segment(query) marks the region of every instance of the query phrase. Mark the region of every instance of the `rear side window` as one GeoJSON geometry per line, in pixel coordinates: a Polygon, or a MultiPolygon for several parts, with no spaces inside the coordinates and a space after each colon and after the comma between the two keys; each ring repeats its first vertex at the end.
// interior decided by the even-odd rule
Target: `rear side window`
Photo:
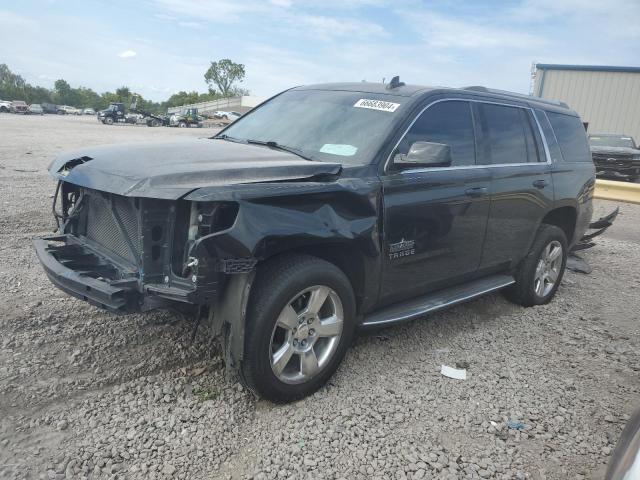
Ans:
{"type": "Polygon", "coordinates": [[[488,143],[490,159],[492,164],[513,164],[539,161],[538,151],[529,117],[524,109],[516,107],[490,104],[481,104],[480,108],[484,133],[488,143]]]}
{"type": "Polygon", "coordinates": [[[554,131],[565,161],[570,162],[592,162],[585,130],[581,121],[578,117],[556,113],[546,112],[554,131]]]}
{"type": "Polygon", "coordinates": [[[451,146],[452,166],[475,165],[475,140],[473,122],[469,103],[464,101],[444,101],[433,105],[423,112],[404,137],[398,147],[398,153],[408,154],[410,146],[415,142],[422,141],[446,144],[451,146]]]}

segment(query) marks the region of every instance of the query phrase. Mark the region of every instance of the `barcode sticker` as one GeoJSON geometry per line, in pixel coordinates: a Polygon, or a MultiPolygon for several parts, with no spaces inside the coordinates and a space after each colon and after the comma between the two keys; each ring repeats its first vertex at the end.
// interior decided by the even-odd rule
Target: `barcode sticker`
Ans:
{"type": "Polygon", "coordinates": [[[394,103],[380,100],[368,99],[359,99],[354,105],[354,107],[371,109],[390,112],[394,112],[400,105],[399,103],[394,103]]]}

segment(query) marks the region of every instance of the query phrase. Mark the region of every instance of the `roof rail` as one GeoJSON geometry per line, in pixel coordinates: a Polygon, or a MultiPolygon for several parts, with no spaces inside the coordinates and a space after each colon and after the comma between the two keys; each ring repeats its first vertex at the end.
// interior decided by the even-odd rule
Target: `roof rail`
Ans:
{"type": "Polygon", "coordinates": [[[469,86],[461,88],[464,90],[475,91],[486,93],[489,93],[512,97],[524,99],[557,106],[560,106],[568,109],[570,107],[565,102],[554,100],[545,99],[540,97],[496,89],[490,89],[486,87],[482,86],[469,86]]]}

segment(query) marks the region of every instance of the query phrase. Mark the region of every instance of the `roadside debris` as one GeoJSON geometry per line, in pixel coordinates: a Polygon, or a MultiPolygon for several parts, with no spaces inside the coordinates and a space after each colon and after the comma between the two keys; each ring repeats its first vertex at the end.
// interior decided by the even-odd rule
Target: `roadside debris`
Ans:
{"type": "Polygon", "coordinates": [[[574,272],[586,274],[590,274],[592,271],[592,267],[581,257],[572,252],[567,259],[566,268],[574,272]]]}
{"type": "Polygon", "coordinates": [[[595,230],[595,232],[584,235],[576,245],[572,249],[567,258],[566,268],[574,272],[579,273],[588,274],[592,273],[592,268],[582,257],[578,256],[575,252],[593,247],[595,244],[592,240],[606,231],[613,223],[619,212],[619,207],[618,207],[609,214],[589,224],[589,229],[595,230]]]}
{"type": "Polygon", "coordinates": [[[509,429],[518,430],[524,430],[525,426],[522,422],[517,421],[513,420],[510,420],[506,422],[506,424],[509,429]]]}
{"type": "Polygon", "coordinates": [[[441,374],[449,378],[461,380],[467,380],[467,374],[466,369],[458,369],[444,365],[441,365],[441,374]]]}
{"type": "Polygon", "coordinates": [[[572,249],[572,251],[577,251],[593,247],[595,244],[591,240],[605,232],[614,222],[619,212],[619,207],[618,207],[609,214],[589,224],[589,229],[597,231],[589,234],[585,234],[580,240],[572,249]]]}

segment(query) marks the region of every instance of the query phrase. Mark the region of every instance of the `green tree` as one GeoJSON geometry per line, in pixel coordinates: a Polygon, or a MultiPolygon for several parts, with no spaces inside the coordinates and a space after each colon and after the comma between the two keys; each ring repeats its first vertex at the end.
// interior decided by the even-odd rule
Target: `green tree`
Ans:
{"type": "Polygon", "coordinates": [[[21,76],[12,72],[6,64],[0,64],[0,99],[7,100],[25,100],[27,91],[30,87],[21,76]]]}
{"type": "Polygon", "coordinates": [[[204,77],[206,82],[209,86],[209,92],[214,95],[217,89],[221,96],[226,98],[232,96],[238,92],[235,83],[241,83],[245,77],[245,65],[236,63],[229,59],[222,59],[216,62],[211,62],[209,69],[205,72],[204,77]]]}
{"type": "Polygon", "coordinates": [[[55,81],[54,86],[54,97],[57,103],[61,104],[70,105],[73,101],[71,88],[68,82],[62,79],[60,79],[55,81]]]}

